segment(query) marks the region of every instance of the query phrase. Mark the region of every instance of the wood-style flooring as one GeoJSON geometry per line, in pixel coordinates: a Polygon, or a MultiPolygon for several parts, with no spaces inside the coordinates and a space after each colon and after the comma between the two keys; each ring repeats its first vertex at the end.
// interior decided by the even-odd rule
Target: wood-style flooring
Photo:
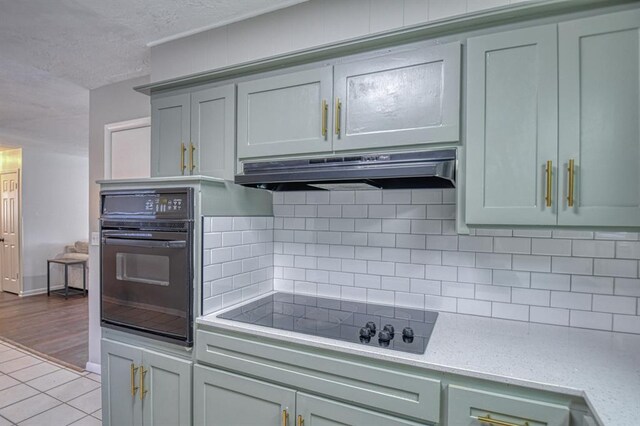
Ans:
{"type": "Polygon", "coordinates": [[[68,364],[84,369],[88,358],[88,297],[73,296],[66,300],[62,297],[54,295],[48,298],[46,294],[25,297],[21,297],[5,292],[0,292],[0,337],[4,338],[30,349],[68,364]]]}

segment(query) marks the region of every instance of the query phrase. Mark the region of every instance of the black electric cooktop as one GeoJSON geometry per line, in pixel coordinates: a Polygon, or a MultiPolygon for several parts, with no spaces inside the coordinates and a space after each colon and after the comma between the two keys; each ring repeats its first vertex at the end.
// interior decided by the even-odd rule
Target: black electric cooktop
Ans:
{"type": "Polygon", "coordinates": [[[437,319],[437,312],[349,301],[283,293],[275,293],[218,315],[220,318],[334,339],[365,345],[419,354],[424,353],[437,319]]]}

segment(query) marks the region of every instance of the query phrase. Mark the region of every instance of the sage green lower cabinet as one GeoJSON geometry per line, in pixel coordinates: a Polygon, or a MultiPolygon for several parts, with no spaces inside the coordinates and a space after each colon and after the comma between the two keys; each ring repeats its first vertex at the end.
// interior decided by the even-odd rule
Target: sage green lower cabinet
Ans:
{"type": "Polygon", "coordinates": [[[352,426],[418,426],[425,423],[418,423],[406,420],[354,406],[307,394],[298,391],[296,399],[297,407],[297,420],[299,415],[303,426],[343,426],[347,425],[352,426]]]}
{"type": "Polygon", "coordinates": [[[192,383],[191,376],[192,362],[150,350],[102,338],[102,390],[103,424],[116,426],[191,425],[191,407],[192,383]]]}
{"type": "Polygon", "coordinates": [[[479,426],[489,424],[508,425],[506,424],[536,426],[569,426],[570,409],[566,406],[491,392],[459,386],[448,385],[448,396],[447,424],[453,426],[479,426]],[[496,423],[490,422],[492,418],[496,423]]]}
{"type": "Polygon", "coordinates": [[[352,405],[330,400],[266,382],[211,368],[195,365],[194,370],[194,424],[201,426],[246,426],[250,425],[271,426],[324,426],[335,425],[372,426],[419,426],[420,423],[405,420],[352,405]]]}
{"type": "Polygon", "coordinates": [[[296,392],[290,389],[231,373],[196,365],[194,369],[194,424],[202,426],[236,426],[247,425],[282,426],[286,424],[295,425],[294,421],[296,398],[296,392]],[[289,423],[283,423],[283,416],[289,417],[289,423]]]}

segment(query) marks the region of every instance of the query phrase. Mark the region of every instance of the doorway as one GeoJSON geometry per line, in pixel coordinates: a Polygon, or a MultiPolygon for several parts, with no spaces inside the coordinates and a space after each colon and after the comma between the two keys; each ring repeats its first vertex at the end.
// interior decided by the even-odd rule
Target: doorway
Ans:
{"type": "Polygon", "coordinates": [[[0,274],[1,278],[0,283],[0,289],[4,292],[9,292],[15,294],[19,294],[21,290],[21,280],[20,235],[20,217],[19,170],[7,172],[0,172],[0,274]]]}

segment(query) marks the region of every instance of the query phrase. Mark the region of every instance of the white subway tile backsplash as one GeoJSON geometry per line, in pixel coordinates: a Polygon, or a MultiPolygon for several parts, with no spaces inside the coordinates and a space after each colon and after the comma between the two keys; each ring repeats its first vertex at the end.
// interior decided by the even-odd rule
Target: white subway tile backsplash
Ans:
{"type": "Polygon", "coordinates": [[[614,293],[617,295],[631,296],[640,297],[640,279],[615,278],[615,288],[614,293]]]}
{"type": "Polygon", "coordinates": [[[594,259],[594,275],[611,276],[615,277],[638,278],[638,261],[632,260],[597,259],[594,259]]]}
{"type": "Polygon", "coordinates": [[[532,254],[543,255],[570,256],[572,248],[572,240],[553,239],[545,238],[533,238],[532,241],[532,254]]]}
{"type": "Polygon", "coordinates": [[[640,248],[638,233],[571,230],[492,228],[471,229],[471,235],[457,235],[455,228],[456,191],[448,189],[418,189],[414,190],[320,191],[274,194],[274,217],[242,218],[205,218],[203,244],[203,303],[206,313],[272,289],[325,296],[541,323],[619,331],[640,334],[640,280],[638,275],[640,248]]]}
{"type": "Polygon", "coordinates": [[[636,307],[637,299],[632,297],[601,295],[593,295],[593,311],[605,312],[621,314],[636,315],[636,307]]]}
{"type": "Polygon", "coordinates": [[[501,269],[511,269],[512,265],[512,259],[511,255],[507,254],[498,254],[476,253],[476,267],[480,268],[501,269]]]}
{"type": "Polygon", "coordinates": [[[499,302],[507,302],[507,303],[511,301],[511,288],[509,287],[489,285],[477,284],[475,286],[475,299],[492,301],[499,302]]]}
{"type": "Polygon", "coordinates": [[[614,279],[610,277],[603,277],[587,276],[573,275],[571,279],[571,291],[574,292],[588,293],[603,294],[613,294],[614,279]]]}
{"type": "Polygon", "coordinates": [[[585,275],[589,275],[593,273],[593,259],[586,259],[570,257],[558,257],[554,256],[552,259],[552,272],[555,273],[581,274],[585,275]]]}
{"type": "Polygon", "coordinates": [[[615,248],[616,258],[625,259],[640,259],[640,242],[624,241],[617,241],[615,248]]]}
{"type": "Polygon", "coordinates": [[[458,299],[458,313],[483,316],[491,316],[491,302],[485,301],[466,299],[458,299]]]}
{"type": "Polygon", "coordinates": [[[605,330],[612,330],[612,314],[582,311],[575,310],[571,310],[570,315],[570,326],[574,327],[594,329],[605,330]]]}
{"type": "Polygon", "coordinates": [[[458,281],[463,282],[483,284],[492,284],[492,275],[493,271],[489,269],[480,269],[464,267],[458,267],[458,281]]]}
{"type": "Polygon", "coordinates": [[[428,235],[426,239],[426,248],[430,250],[447,250],[456,251],[458,248],[458,236],[446,236],[432,235],[428,235]]]}
{"type": "Polygon", "coordinates": [[[640,334],[640,316],[622,315],[613,315],[613,331],[640,334]]]}
{"type": "Polygon", "coordinates": [[[569,326],[569,319],[570,311],[566,309],[550,308],[544,307],[530,306],[530,321],[540,323],[556,325],[560,325],[569,326]]]}
{"type": "Polygon", "coordinates": [[[521,304],[533,305],[540,306],[550,306],[550,291],[548,290],[529,289],[521,288],[512,288],[512,303],[521,304]]]}
{"type": "Polygon", "coordinates": [[[603,241],[577,240],[573,242],[573,250],[572,252],[573,256],[584,257],[614,258],[614,254],[615,246],[613,241],[603,241]]]}
{"type": "Polygon", "coordinates": [[[492,305],[492,315],[494,318],[498,318],[522,321],[529,321],[529,305],[521,305],[508,303],[504,303],[494,302],[492,305]]]}
{"type": "Polygon", "coordinates": [[[496,237],[494,240],[494,251],[497,253],[531,254],[531,239],[527,238],[496,237]]]}
{"type": "Polygon", "coordinates": [[[512,262],[513,260],[513,269],[516,270],[536,272],[551,272],[551,257],[547,256],[521,255],[513,255],[512,262]]]}
{"type": "Polygon", "coordinates": [[[459,299],[452,297],[445,297],[434,295],[425,295],[425,309],[440,311],[451,312],[457,312],[457,303],[459,299]]]}
{"type": "Polygon", "coordinates": [[[530,287],[530,274],[531,273],[527,272],[504,270],[493,270],[493,279],[492,283],[495,285],[509,286],[514,287],[530,287]]]}
{"type": "Polygon", "coordinates": [[[565,292],[551,291],[551,301],[550,305],[553,307],[565,308],[570,309],[591,310],[592,304],[592,295],[589,294],[565,292]]]}
{"type": "Polygon", "coordinates": [[[474,298],[475,294],[475,286],[472,284],[468,284],[457,282],[450,282],[444,281],[441,285],[441,294],[444,296],[470,299],[474,298]]]}

